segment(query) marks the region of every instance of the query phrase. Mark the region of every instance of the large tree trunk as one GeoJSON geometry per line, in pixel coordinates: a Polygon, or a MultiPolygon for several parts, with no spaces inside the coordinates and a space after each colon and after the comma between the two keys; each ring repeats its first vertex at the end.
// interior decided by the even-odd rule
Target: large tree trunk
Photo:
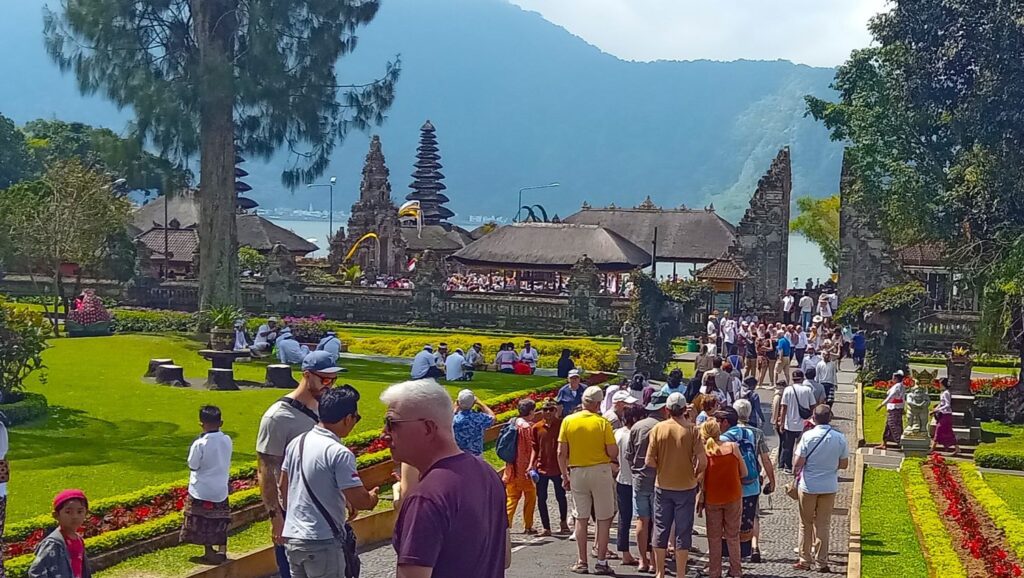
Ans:
{"type": "Polygon", "coordinates": [[[192,0],[192,12],[201,68],[200,139],[200,219],[198,231],[200,242],[199,282],[200,286],[200,309],[218,305],[236,305],[239,301],[239,289],[237,255],[237,234],[235,216],[236,194],[234,188],[234,135],[233,112],[234,97],[233,74],[233,46],[237,22],[236,14],[237,0],[192,0]]]}

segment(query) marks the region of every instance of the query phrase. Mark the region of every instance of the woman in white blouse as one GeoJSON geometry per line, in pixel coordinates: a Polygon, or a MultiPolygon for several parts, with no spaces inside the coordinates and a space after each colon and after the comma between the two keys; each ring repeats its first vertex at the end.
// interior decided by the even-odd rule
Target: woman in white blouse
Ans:
{"type": "Polygon", "coordinates": [[[932,412],[936,420],[936,426],[931,444],[931,451],[935,452],[938,444],[942,444],[948,451],[949,446],[954,448],[953,455],[960,455],[960,449],[953,428],[951,396],[947,377],[940,380],[943,390],[940,396],[939,403],[932,412]]]}

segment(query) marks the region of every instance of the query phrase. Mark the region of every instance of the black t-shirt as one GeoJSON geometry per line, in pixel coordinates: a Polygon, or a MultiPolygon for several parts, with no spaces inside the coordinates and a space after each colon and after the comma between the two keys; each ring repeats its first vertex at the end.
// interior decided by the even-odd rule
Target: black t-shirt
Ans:
{"type": "Polygon", "coordinates": [[[563,378],[567,378],[570,370],[575,369],[574,361],[570,358],[559,358],[557,365],[557,377],[563,378]]]}

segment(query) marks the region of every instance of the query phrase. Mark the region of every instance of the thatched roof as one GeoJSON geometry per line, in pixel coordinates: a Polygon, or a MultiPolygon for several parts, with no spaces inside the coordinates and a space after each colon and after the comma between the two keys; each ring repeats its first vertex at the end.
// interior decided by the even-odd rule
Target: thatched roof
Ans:
{"type": "Polygon", "coordinates": [[[903,247],[897,250],[898,258],[903,267],[930,267],[943,268],[947,266],[945,259],[943,257],[943,248],[940,244],[924,242],[903,247]]]}
{"type": "MultiPolygon", "coordinates": [[[[261,252],[269,252],[276,243],[282,243],[291,253],[304,255],[317,250],[318,246],[258,215],[241,213],[236,215],[236,223],[239,246],[249,246],[261,252]]],[[[167,219],[171,229],[197,227],[199,220],[199,203],[194,192],[188,191],[169,197],[159,197],[136,210],[132,217],[132,225],[145,232],[155,227],[164,227],[164,203],[167,202],[167,219]]]]}
{"type": "Polygon", "coordinates": [[[654,228],[658,229],[657,257],[659,261],[696,262],[709,262],[721,256],[736,240],[735,227],[711,210],[703,209],[659,209],[650,202],[635,208],[586,208],[562,220],[567,223],[597,225],[610,229],[647,251],[653,250],[654,228]]]}
{"type": "MultiPolygon", "coordinates": [[[[178,262],[191,262],[194,254],[198,252],[199,248],[198,236],[194,228],[190,227],[182,229],[168,228],[166,232],[166,247],[171,256],[171,261],[178,262]]],[[[136,240],[141,241],[152,253],[152,260],[164,260],[165,238],[163,227],[153,227],[136,237],[136,240]]]]}
{"type": "Polygon", "coordinates": [[[608,229],[592,225],[555,224],[551,223],[519,223],[500,227],[454,254],[452,258],[468,266],[477,267],[537,270],[568,270],[585,254],[603,271],[629,271],[649,264],[651,259],[648,253],[620,235],[608,229]]]}
{"type": "Polygon", "coordinates": [[[447,227],[440,225],[424,225],[419,233],[416,227],[401,227],[400,231],[408,251],[418,252],[429,249],[441,253],[452,253],[461,249],[471,243],[472,239],[469,233],[460,227],[454,226],[447,227]]]}

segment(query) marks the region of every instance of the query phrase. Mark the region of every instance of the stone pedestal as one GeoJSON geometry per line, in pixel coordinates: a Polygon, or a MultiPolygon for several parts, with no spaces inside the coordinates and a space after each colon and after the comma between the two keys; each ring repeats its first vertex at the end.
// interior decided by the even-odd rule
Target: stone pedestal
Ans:
{"type": "Polygon", "coordinates": [[[970,384],[972,365],[972,360],[966,346],[962,344],[954,344],[952,351],[947,360],[947,376],[952,400],[953,420],[953,429],[959,443],[977,444],[980,440],[980,425],[975,418],[974,411],[975,397],[971,391],[970,384]]]}
{"type": "Polygon", "coordinates": [[[233,378],[233,369],[213,368],[208,369],[208,377],[205,385],[209,390],[226,391],[236,391],[240,389],[233,378]]]}
{"type": "Polygon", "coordinates": [[[906,457],[924,457],[929,453],[930,445],[930,439],[922,434],[904,434],[901,438],[901,449],[906,457]]]}
{"type": "Polygon", "coordinates": [[[629,351],[620,351],[618,354],[618,371],[619,375],[628,379],[632,377],[636,370],[636,360],[637,356],[635,352],[629,351]]]}

